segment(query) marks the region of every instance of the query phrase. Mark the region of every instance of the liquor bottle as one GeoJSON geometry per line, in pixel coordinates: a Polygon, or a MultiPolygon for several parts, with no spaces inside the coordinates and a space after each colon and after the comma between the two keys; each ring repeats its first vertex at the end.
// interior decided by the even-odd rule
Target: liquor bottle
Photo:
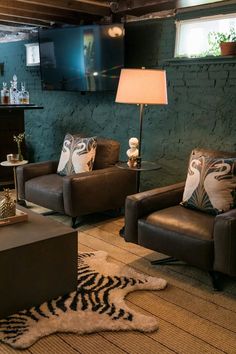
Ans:
{"type": "Polygon", "coordinates": [[[10,104],[19,104],[19,92],[17,88],[17,77],[14,73],[13,77],[13,81],[11,81],[10,94],[10,104]]]}
{"type": "Polygon", "coordinates": [[[19,103],[22,104],[29,104],[29,93],[30,92],[26,91],[25,87],[25,83],[22,82],[21,85],[21,91],[19,93],[19,103]]]}
{"type": "Polygon", "coordinates": [[[5,82],[3,82],[3,87],[1,91],[1,103],[4,104],[9,104],[10,101],[9,96],[9,91],[7,87],[7,83],[5,82]]]}

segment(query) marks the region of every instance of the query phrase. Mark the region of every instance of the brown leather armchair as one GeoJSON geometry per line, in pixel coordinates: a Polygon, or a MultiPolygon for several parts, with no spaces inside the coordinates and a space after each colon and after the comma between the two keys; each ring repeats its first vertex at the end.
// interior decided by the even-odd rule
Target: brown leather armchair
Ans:
{"type": "Polygon", "coordinates": [[[126,196],[135,193],[136,187],[136,176],[134,172],[120,169],[115,165],[119,158],[120,144],[116,141],[108,139],[98,139],[98,142],[93,171],[74,174],[70,176],[61,176],[57,174],[58,161],[49,161],[29,164],[17,167],[17,178],[19,199],[31,202],[57,212],[65,214],[72,217],[72,226],[75,227],[77,217],[87,214],[114,209],[118,209],[124,206],[126,196]]]}
{"type": "MultiPolygon", "coordinates": [[[[154,264],[164,264],[169,261],[180,260],[208,271],[212,278],[214,288],[217,290],[221,289],[220,277],[221,273],[231,276],[236,276],[236,209],[215,216],[204,213],[200,211],[191,210],[179,205],[182,199],[185,183],[183,182],[169,186],[155,189],[129,196],[126,199],[125,214],[125,240],[129,242],[133,242],[150,249],[171,256],[163,260],[151,262],[154,264]]],[[[227,157],[236,155],[231,153],[223,153],[219,156],[219,152],[206,150],[205,151],[209,156],[227,157]]],[[[203,153],[204,150],[197,150],[203,153]]]]}

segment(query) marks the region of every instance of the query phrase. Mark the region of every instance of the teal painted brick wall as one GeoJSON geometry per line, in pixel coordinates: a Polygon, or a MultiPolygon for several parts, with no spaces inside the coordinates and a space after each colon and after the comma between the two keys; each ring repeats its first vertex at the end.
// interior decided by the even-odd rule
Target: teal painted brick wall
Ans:
{"type": "MultiPolygon", "coordinates": [[[[142,174],[142,189],[173,183],[185,179],[188,157],[192,149],[197,146],[225,150],[236,151],[236,113],[236,63],[204,63],[180,65],[165,60],[173,57],[175,37],[175,30],[174,17],[163,20],[154,20],[135,23],[129,23],[126,27],[126,66],[130,67],[165,68],[167,72],[169,102],[167,106],[148,106],[145,110],[143,130],[143,158],[160,163],[162,167],[160,171],[146,172],[142,174]]],[[[24,42],[16,42],[0,45],[0,62],[4,62],[5,66],[4,76],[0,79],[9,81],[15,72],[18,77],[19,81],[25,81],[30,92],[30,102],[44,106],[44,110],[26,111],[26,126],[27,142],[31,161],[40,161],[58,158],[65,132],[82,132],[88,135],[95,135],[118,139],[121,144],[121,159],[125,159],[125,153],[128,147],[128,139],[133,136],[138,136],[139,122],[139,110],[137,106],[120,104],[115,103],[115,93],[87,93],[83,96],[79,93],[42,91],[41,86],[39,68],[26,68],[25,63],[25,51],[24,42]]]]}

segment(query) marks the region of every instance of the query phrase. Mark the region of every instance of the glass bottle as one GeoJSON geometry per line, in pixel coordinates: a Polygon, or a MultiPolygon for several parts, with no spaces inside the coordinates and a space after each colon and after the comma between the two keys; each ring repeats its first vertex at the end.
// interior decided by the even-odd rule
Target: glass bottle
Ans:
{"type": "Polygon", "coordinates": [[[29,104],[29,93],[25,88],[25,83],[22,82],[21,85],[21,90],[19,94],[19,103],[22,104],[29,104]]]}
{"type": "Polygon", "coordinates": [[[9,96],[9,91],[7,87],[7,83],[5,82],[3,82],[3,87],[1,91],[1,103],[4,104],[9,104],[10,101],[9,96]]]}
{"type": "Polygon", "coordinates": [[[17,77],[14,73],[13,77],[13,81],[11,81],[10,94],[10,104],[19,104],[19,92],[17,88],[17,77]]]}

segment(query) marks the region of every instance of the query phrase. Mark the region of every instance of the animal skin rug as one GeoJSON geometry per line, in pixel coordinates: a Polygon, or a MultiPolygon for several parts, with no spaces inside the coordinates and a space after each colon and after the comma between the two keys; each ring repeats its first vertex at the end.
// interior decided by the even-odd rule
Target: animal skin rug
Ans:
{"type": "Polygon", "coordinates": [[[129,308],[124,301],[125,296],[130,292],[143,289],[148,290],[157,290],[164,289],[168,283],[163,279],[146,276],[139,273],[128,267],[122,267],[113,263],[106,262],[107,254],[108,253],[101,251],[90,253],[79,253],[78,258],[78,284],[77,291],[71,293],[46,302],[39,306],[23,311],[0,320],[0,340],[8,344],[14,348],[27,348],[41,338],[56,332],[68,332],[82,334],[101,331],[134,330],[149,332],[156,330],[158,326],[155,318],[143,315],[129,308]]]}

